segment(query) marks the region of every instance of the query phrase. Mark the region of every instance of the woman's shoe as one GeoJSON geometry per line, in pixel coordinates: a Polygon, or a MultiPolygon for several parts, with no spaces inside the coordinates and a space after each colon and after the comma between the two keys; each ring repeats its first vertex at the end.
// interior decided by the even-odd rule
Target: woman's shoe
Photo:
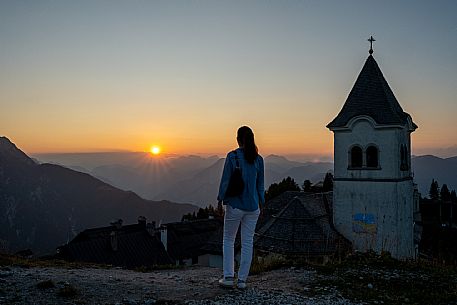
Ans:
{"type": "Polygon", "coordinates": [[[247,287],[246,281],[240,280],[238,280],[237,283],[237,288],[240,289],[246,289],[247,287]]]}
{"type": "Polygon", "coordinates": [[[234,278],[232,277],[223,277],[223,278],[218,281],[218,282],[221,287],[228,288],[233,288],[234,282],[234,278]]]}

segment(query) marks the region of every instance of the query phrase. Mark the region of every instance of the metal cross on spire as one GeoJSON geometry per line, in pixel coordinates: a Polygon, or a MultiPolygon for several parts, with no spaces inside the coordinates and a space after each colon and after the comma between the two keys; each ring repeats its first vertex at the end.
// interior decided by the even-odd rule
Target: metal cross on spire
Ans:
{"type": "Polygon", "coordinates": [[[371,55],[373,52],[372,45],[374,41],[377,41],[372,37],[374,36],[369,36],[371,37],[367,40],[370,42],[370,47],[369,54],[371,55]]]}

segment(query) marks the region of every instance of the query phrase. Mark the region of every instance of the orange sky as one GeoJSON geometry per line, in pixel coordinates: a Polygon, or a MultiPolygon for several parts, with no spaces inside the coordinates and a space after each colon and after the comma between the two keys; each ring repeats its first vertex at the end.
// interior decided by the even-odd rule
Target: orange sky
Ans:
{"type": "Polygon", "coordinates": [[[236,146],[235,133],[240,125],[252,126],[261,154],[332,154],[333,136],[325,127],[338,113],[368,55],[366,38],[373,34],[376,39],[374,56],[404,110],[412,115],[419,128],[413,135],[413,154],[435,153],[443,155],[457,155],[457,125],[454,120],[457,109],[457,63],[455,59],[456,41],[446,38],[457,34],[457,24],[453,15],[457,8],[454,1],[444,2],[440,5],[421,3],[413,7],[406,5],[356,4],[325,3],[291,2],[287,5],[253,1],[248,3],[212,2],[130,4],[123,2],[112,2],[108,10],[101,2],[65,3],[42,1],[25,4],[16,1],[0,4],[0,40],[2,44],[0,55],[0,135],[6,136],[28,153],[106,151],[148,151],[153,144],[161,146],[164,153],[189,154],[224,154],[236,146]]]}

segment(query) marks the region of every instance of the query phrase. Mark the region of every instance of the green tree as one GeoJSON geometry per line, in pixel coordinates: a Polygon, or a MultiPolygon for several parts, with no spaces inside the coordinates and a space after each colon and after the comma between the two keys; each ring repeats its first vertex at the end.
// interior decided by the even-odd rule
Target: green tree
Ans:
{"type": "Polygon", "coordinates": [[[333,191],[333,176],[331,172],[327,172],[324,179],[323,186],[323,192],[333,191]]]}
{"type": "Polygon", "coordinates": [[[208,219],[209,214],[209,210],[207,206],[206,208],[200,208],[197,213],[196,218],[197,219],[208,219]]]}
{"type": "Polygon", "coordinates": [[[215,211],[214,207],[210,204],[208,207],[208,212],[209,216],[213,216],[215,215],[215,211]]]}
{"type": "Polygon", "coordinates": [[[271,199],[281,194],[286,191],[300,191],[300,188],[293,178],[289,177],[287,177],[280,182],[271,184],[267,191],[266,190],[265,199],[267,200],[271,199]]]}
{"type": "Polygon", "coordinates": [[[310,180],[305,180],[303,183],[302,188],[304,192],[311,192],[311,188],[312,184],[310,180]]]}
{"type": "Polygon", "coordinates": [[[441,188],[440,195],[442,201],[449,201],[451,196],[450,197],[450,192],[447,186],[447,184],[443,184],[441,188]]]}
{"type": "Polygon", "coordinates": [[[216,210],[211,204],[208,206],[204,208],[199,208],[196,215],[195,211],[192,213],[188,213],[182,216],[181,221],[191,221],[201,219],[207,219],[210,217],[208,216],[213,216],[215,218],[223,218],[224,214],[222,203],[218,203],[218,206],[216,210]]]}
{"type": "Polygon", "coordinates": [[[452,190],[450,194],[450,199],[453,203],[457,203],[457,198],[456,191],[454,190],[452,190]]]}
{"type": "Polygon", "coordinates": [[[182,216],[181,221],[191,221],[196,219],[195,212],[192,214],[193,213],[188,213],[182,216]]]}
{"type": "Polygon", "coordinates": [[[434,200],[438,200],[439,198],[439,194],[440,194],[438,182],[433,179],[432,178],[432,182],[430,186],[429,194],[429,198],[434,200]]]}
{"type": "Polygon", "coordinates": [[[219,218],[224,218],[224,211],[223,207],[222,202],[218,202],[217,208],[216,211],[216,217],[219,218]]]}

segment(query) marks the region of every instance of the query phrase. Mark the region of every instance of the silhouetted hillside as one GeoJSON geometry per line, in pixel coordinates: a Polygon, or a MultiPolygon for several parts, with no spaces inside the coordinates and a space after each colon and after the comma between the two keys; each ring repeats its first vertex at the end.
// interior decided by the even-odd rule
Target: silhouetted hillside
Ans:
{"type": "Polygon", "coordinates": [[[440,158],[432,155],[416,156],[412,158],[412,167],[414,174],[414,179],[418,186],[419,190],[422,194],[422,196],[428,196],[430,185],[433,178],[438,181],[440,185],[447,184],[449,189],[457,189],[457,157],[445,158],[440,158]]]}
{"type": "Polygon", "coordinates": [[[10,251],[29,247],[38,252],[54,251],[55,247],[69,240],[78,232],[87,228],[108,225],[111,220],[121,218],[127,223],[136,222],[139,215],[145,216],[149,221],[164,222],[180,221],[182,215],[197,210],[195,206],[188,204],[178,204],[167,201],[156,202],[145,200],[132,192],[120,190],[93,177],[88,174],[79,172],[55,164],[37,164],[20,150],[5,137],[0,137],[0,228],[0,239],[8,240],[10,251]]]}

